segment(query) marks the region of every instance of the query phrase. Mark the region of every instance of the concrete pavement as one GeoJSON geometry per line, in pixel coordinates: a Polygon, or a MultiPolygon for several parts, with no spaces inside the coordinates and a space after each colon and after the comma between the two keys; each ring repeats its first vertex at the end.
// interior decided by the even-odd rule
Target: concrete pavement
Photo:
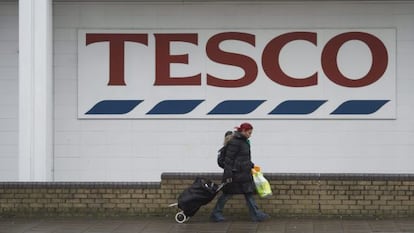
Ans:
{"type": "Polygon", "coordinates": [[[203,216],[199,217],[195,216],[194,218],[183,224],[179,224],[174,221],[173,217],[147,217],[108,219],[110,218],[42,218],[38,219],[32,218],[0,218],[0,233],[396,233],[409,232],[414,233],[414,218],[394,219],[379,220],[373,219],[336,219],[314,218],[282,218],[284,219],[273,218],[265,222],[257,223],[252,222],[247,219],[235,219],[220,223],[213,223],[208,221],[208,218],[203,216]]]}

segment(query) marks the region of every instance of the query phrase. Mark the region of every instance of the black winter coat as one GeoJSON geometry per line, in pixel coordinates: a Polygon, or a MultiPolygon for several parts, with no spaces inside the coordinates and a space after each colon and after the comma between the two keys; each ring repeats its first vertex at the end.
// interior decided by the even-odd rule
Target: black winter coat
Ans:
{"type": "Polygon", "coordinates": [[[223,188],[223,192],[229,194],[239,194],[252,193],[255,191],[255,187],[252,176],[251,170],[254,166],[251,159],[250,145],[246,137],[242,134],[236,131],[231,139],[228,143],[226,148],[225,163],[224,171],[223,176],[223,183],[228,178],[232,178],[232,182],[228,184],[223,188]]]}

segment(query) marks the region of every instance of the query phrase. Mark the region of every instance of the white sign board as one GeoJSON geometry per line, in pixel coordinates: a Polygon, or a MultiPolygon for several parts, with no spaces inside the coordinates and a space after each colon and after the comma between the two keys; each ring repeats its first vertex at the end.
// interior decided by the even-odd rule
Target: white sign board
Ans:
{"type": "Polygon", "coordinates": [[[396,119],[396,74],[395,70],[396,30],[387,28],[375,29],[322,29],[296,30],[278,29],[190,30],[186,29],[162,30],[78,30],[78,118],[176,118],[222,118],[275,119],[396,119]]]}

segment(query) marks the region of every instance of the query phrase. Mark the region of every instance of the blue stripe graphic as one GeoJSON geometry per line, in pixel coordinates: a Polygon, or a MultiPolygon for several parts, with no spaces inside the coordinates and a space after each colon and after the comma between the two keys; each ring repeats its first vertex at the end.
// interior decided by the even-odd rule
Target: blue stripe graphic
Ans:
{"type": "Polygon", "coordinates": [[[328,100],[288,100],[283,102],[274,108],[269,114],[270,115],[289,114],[293,114],[302,115],[309,114],[313,112],[328,100]]]}
{"type": "Polygon", "coordinates": [[[103,100],[94,105],[89,111],[84,114],[123,114],[127,113],[131,111],[139,104],[144,100],[103,100]]]}
{"type": "Polygon", "coordinates": [[[158,114],[185,114],[190,112],[196,108],[200,103],[204,101],[205,100],[165,100],[160,102],[151,109],[147,114],[151,115],[158,114]]]}
{"type": "MultiPolygon", "coordinates": [[[[271,115],[302,115],[311,114],[328,101],[326,100],[286,100],[275,107],[272,111],[267,114],[271,115]]],[[[344,102],[333,111],[330,115],[368,115],[376,112],[391,100],[350,100],[344,102]]],[[[258,108],[265,100],[226,100],[216,105],[207,115],[226,115],[249,114],[258,108]]],[[[90,110],[85,113],[87,115],[101,115],[108,114],[116,115],[125,114],[131,111],[145,100],[102,100],[93,106],[90,110]]],[[[186,114],[192,111],[205,100],[193,100],[164,100],[155,105],[146,115],[169,114],[186,114]]]]}
{"type": "Polygon", "coordinates": [[[350,100],[343,103],[331,113],[331,115],[350,114],[358,114],[362,115],[371,114],[379,110],[382,106],[386,104],[390,100],[350,100]]]}
{"type": "Polygon", "coordinates": [[[258,106],[262,104],[265,100],[228,100],[220,103],[213,109],[208,113],[208,115],[223,114],[247,114],[255,110],[258,106]]]}

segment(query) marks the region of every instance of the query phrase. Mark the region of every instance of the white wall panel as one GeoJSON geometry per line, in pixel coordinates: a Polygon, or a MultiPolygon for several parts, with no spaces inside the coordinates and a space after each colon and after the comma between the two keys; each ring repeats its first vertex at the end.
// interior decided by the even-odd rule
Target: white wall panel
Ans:
{"type": "Polygon", "coordinates": [[[10,181],[18,179],[18,171],[17,167],[18,161],[18,139],[17,135],[18,125],[18,56],[18,12],[17,3],[0,3],[0,181],[10,181]]]}
{"type": "Polygon", "coordinates": [[[412,103],[414,89],[412,63],[414,59],[414,3],[358,3],[354,1],[349,3],[332,2],[304,3],[221,4],[215,3],[172,4],[106,3],[55,3],[54,11],[55,89],[55,180],[60,181],[150,181],[159,180],[162,172],[172,171],[219,172],[215,159],[216,151],[220,146],[224,132],[239,124],[242,120],[190,120],[77,120],[77,107],[77,29],[178,29],[209,29],[266,28],[290,29],[351,28],[397,28],[397,120],[260,120],[248,119],[255,127],[252,139],[253,160],[263,167],[264,172],[304,172],[321,173],[326,172],[365,173],[414,173],[412,153],[414,149],[414,123],[412,103]]]}

